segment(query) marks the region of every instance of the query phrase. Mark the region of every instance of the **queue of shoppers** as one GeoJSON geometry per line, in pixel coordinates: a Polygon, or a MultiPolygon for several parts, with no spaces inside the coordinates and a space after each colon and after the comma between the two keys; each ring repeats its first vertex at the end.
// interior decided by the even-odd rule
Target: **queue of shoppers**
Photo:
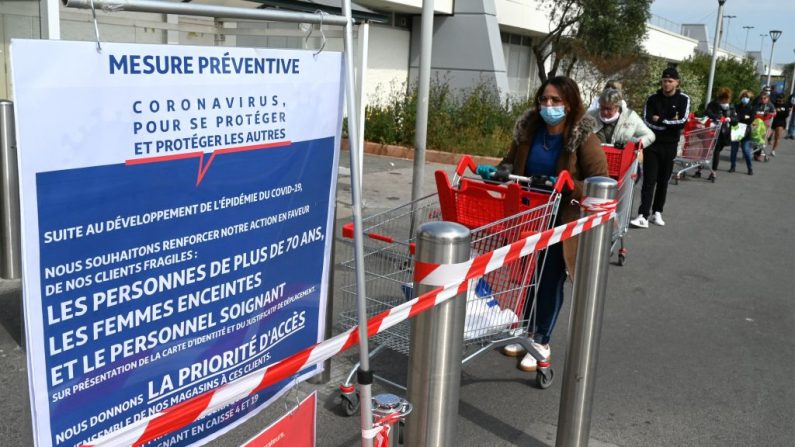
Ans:
{"type": "MultiPolygon", "coordinates": [[[[515,125],[512,144],[499,166],[479,165],[476,172],[485,179],[492,179],[499,168],[526,177],[555,177],[566,169],[575,181],[574,190],[566,193],[556,223],[561,224],[576,220],[580,212],[574,202],[582,197],[584,178],[607,175],[607,163],[600,144],[610,144],[620,148],[632,141],[640,146],[639,160],[642,164],[643,180],[638,215],[629,223],[636,228],[648,228],[650,224],[665,226],[662,215],[667,197],[667,189],[682,132],[691,112],[690,98],[679,89],[680,78],[676,68],[668,67],[661,73],[660,89],[646,100],[642,115],[628,108],[618,81],[611,81],[586,111],[578,85],[569,77],[559,76],[545,81],[536,91],[532,107],[524,113],[515,125]]],[[[741,91],[734,105],[731,88],[720,87],[715,99],[706,106],[706,115],[713,122],[719,122],[718,137],[712,161],[712,171],[718,170],[721,150],[731,146],[729,172],[735,172],[738,153],[741,148],[749,176],[753,174],[752,153],[752,134],[758,118],[777,114],[772,125],[775,151],[781,138],[795,138],[794,114],[789,113],[795,106],[795,94],[788,98],[780,96],[771,104],[768,91],[762,90],[757,98],[748,90],[741,91]],[[732,128],[738,124],[745,125],[741,135],[733,135],[732,128]],[[787,118],[791,118],[788,133],[784,136],[787,118]]],[[[537,299],[527,299],[523,317],[525,321],[531,321],[526,335],[535,350],[547,361],[551,354],[549,342],[563,303],[563,291],[566,279],[572,277],[575,269],[577,237],[552,245],[547,250],[546,261],[539,266],[538,288],[528,293],[537,299]]],[[[523,356],[517,367],[526,371],[537,371],[537,359],[526,353],[520,344],[511,344],[502,349],[505,355],[513,357],[523,356]]]]}

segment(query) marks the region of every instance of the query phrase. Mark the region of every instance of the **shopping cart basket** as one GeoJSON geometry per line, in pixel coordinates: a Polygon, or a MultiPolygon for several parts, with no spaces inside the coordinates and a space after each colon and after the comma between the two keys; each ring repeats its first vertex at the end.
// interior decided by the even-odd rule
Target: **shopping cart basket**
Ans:
{"type": "MultiPolygon", "coordinates": [[[[413,298],[414,240],[415,228],[425,222],[445,219],[460,223],[471,229],[472,257],[486,253],[553,226],[560,201],[560,193],[564,187],[574,188],[568,173],[563,173],[549,192],[523,187],[514,181],[502,184],[464,177],[465,169],[475,170],[475,166],[469,157],[463,157],[451,182],[446,172],[437,171],[436,177],[438,192],[409,203],[363,219],[362,227],[366,242],[364,258],[367,315],[371,317],[413,298]]],[[[534,315],[534,303],[527,303],[528,295],[532,299],[535,295],[537,276],[536,264],[543,262],[544,256],[536,252],[506,265],[470,283],[467,299],[467,314],[464,331],[464,365],[493,349],[517,342],[541,358],[525,335],[534,315]],[[524,318],[525,304],[532,306],[529,319],[524,318]]],[[[338,291],[341,295],[340,327],[347,329],[358,323],[354,260],[341,263],[344,270],[338,291]]],[[[385,349],[408,355],[410,323],[405,321],[370,339],[375,348],[369,353],[373,356],[385,349]]],[[[342,410],[350,416],[358,410],[359,400],[352,381],[358,367],[356,364],[340,387],[342,410]]],[[[538,369],[534,383],[540,388],[547,388],[552,382],[553,370],[547,367],[538,369]]],[[[353,225],[343,226],[343,237],[353,236],[353,225]]],[[[381,376],[374,377],[399,388],[404,387],[381,376]]]]}
{"type": "Polygon", "coordinates": [[[611,242],[611,254],[615,252],[616,247],[620,245],[618,252],[618,265],[624,266],[628,252],[624,245],[624,237],[628,231],[633,202],[638,162],[637,158],[638,152],[642,149],[641,145],[633,142],[628,142],[622,148],[609,145],[602,145],[607,161],[609,176],[618,181],[618,201],[616,211],[617,217],[614,221],[614,225],[611,242]]]}
{"type": "Polygon", "coordinates": [[[709,180],[714,183],[716,178],[711,167],[712,155],[720,135],[720,126],[724,121],[724,117],[718,122],[714,122],[708,119],[703,119],[695,117],[691,114],[683,133],[674,163],[680,165],[680,169],[671,175],[675,185],[682,178],[686,177],[688,171],[698,170],[700,176],[701,169],[706,166],[710,172],[709,180]]]}

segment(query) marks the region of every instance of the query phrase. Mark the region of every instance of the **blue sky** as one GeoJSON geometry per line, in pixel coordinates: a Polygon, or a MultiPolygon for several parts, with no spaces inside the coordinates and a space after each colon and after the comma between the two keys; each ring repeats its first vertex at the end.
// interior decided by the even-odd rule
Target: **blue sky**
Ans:
{"type": "MultiPolygon", "coordinates": [[[[724,19],[724,38],[728,29],[728,43],[742,50],[745,46],[746,31],[748,35],[748,50],[759,51],[762,40],[759,34],[767,34],[769,30],[775,29],[784,31],[776,43],[773,57],[774,63],[781,64],[795,62],[795,0],[727,0],[724,6],[723,15],[735,15],[734,19],[724,19]],[[747,31],[742,26],[755,26],[747,31]]],[[[714,36],[718,6],[718,0],[655,0],[651,7],[651,13],[678,23],[706,23],[709,35],[714,36]]],[[[764,41],[763,55],[766,61],[770,54],[771,41],[768,36],[764,41]]]]}

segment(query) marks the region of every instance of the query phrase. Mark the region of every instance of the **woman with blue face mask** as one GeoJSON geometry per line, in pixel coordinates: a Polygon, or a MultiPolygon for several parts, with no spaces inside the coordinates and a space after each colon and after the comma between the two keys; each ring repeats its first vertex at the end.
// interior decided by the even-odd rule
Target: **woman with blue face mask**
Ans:
{"type": "MultiPolygon", "coordinates": [[[[593,176],[608,176],[607,162],[599,140],[593,132],[596,122],[586,113],[577,84],[568,77],[558,76],[545,81],[536,92],[533,107],[524,113],[517,122],[514,129],[513,141],[506,156],[501,163],[514,174],[524,176],[557,176],[562,170],[568,170],[574,181],[574,191],[565,192],[561,202],[556,224],[568,223],[580,217],[580,209],[571,199],[581,199],[583,191],[583,179],[593,176]]],[[[547,360],[550,354],[549,341],[563,303],[563,291],[567,273],[573,277],[577,243],[576,236],[549,247],[539,281],[535,320],[531,316],[533,290],[526,302],[523,319],[534,323],[528,330],[534,346],[547,360]]],[[[530,372],[537,370],[537,360],[527,353],[519,364],[520,369],[530,372]]],[[[476,170],[484,179],[490,179],[496,170],[495,166],[481,165],[476,170]]],[[[510,356],[518,356],[524,352],[520,344],[506,346],[503,352],[510,356]]]]}
{"type": "Polygon", "coordinates": [[[748,176],[753,174],[751,155],[751,141],[750,136],[751,124],[755,117],[755,111],[752,102],[752,93],[748,90],[743,90],[740,94],[740,101],[735,107],[737,122],[746,124],[747,128],[745,136],[739,141],[731,141],[730,164],[730,168],[728,172],[735,172],[736,168],[737,154],[741,147],[746,162],[748,176]]]}

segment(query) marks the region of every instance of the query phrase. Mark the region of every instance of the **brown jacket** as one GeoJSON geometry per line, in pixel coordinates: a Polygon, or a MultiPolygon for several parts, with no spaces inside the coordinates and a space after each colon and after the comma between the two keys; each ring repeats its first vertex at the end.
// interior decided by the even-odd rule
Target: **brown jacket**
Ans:
{"type": "MultiPolygon", "coordinates": [[[[606,159],[599,140],[593,131],[596,124],[592,117],[585,114],[563,139],[564,149],[558,161],[557,171],[568,170],[575,184],[574,191],[563,195],[559,212],[558,224],[567,223],[580,218],[580,206],[570,203],[572,199],[581,200],[583,191],[583,179],[594,176],[608,176],[606,159]]],[[[524,171],[535,131],[544,124],[538,115],[534,110],[528,110],[517,122],[514,129],[514,139],[506,157],[502,160],[501,164],[513,164],[513,173],[517,175],[527,175],[524,171]]],[[[563,241],[563,254],[569,274],[573,278],[577,248],[577,236],[563,241]]]]}

